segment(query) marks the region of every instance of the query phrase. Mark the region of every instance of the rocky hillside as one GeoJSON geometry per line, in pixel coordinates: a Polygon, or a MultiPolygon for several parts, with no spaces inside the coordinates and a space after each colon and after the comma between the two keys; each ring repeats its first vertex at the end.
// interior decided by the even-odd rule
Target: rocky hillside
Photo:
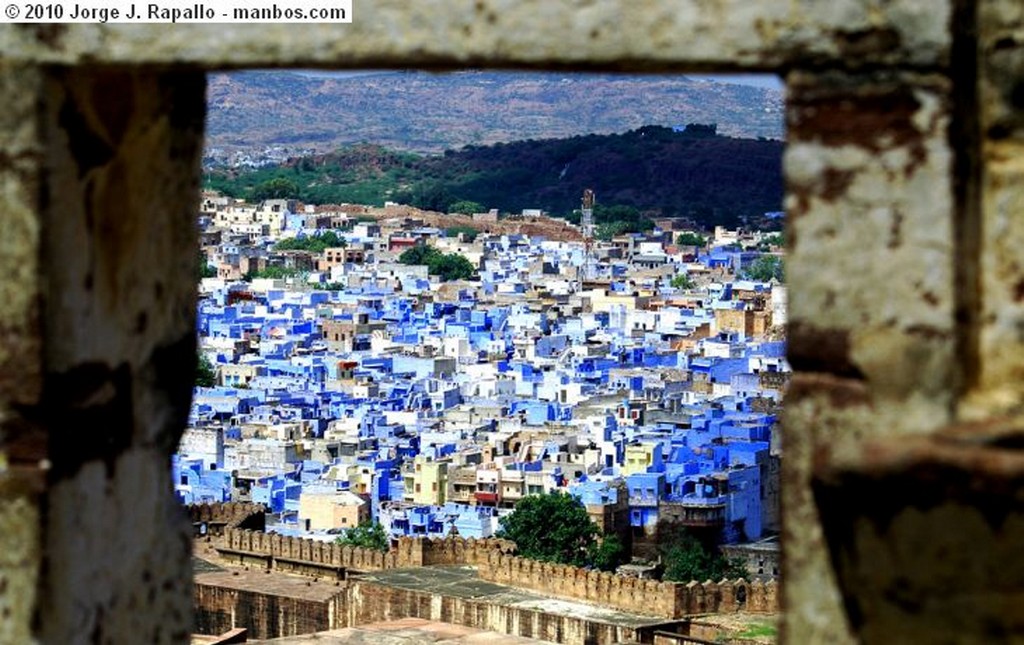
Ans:
{"type": "Polygon", "coordinates": [[[247,163],[334,150],[342,145],[369,141],[399,151],[434,154],[471,145],[622,132],[650,124],[669,126],[687,123],[717,123],[720,134],[736,137],[782,139],[782,93],[777,89],[720,83],[677,76],[502,72],[469,71],[439,74],[423,72],[321,73],[282,71],[252,71],[211,75],[208,88],[207,163],[247,163]]]}

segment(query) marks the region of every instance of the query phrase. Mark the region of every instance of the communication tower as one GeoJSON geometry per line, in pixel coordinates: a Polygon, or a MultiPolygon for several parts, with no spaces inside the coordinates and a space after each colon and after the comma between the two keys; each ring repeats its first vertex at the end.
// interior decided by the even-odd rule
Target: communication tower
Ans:
{"type": "Polygon", "coordinates": [[[588,188],[584,190],[582,198],[582,208],[581,227],[584,240],[584,256],[582,266],[580,284],[580,291],[582,288],[582,282],[593,278],[592,270],[593,254],[593,239],[594,233],[593,216],[594,194],[593,190],[588,188]]]}

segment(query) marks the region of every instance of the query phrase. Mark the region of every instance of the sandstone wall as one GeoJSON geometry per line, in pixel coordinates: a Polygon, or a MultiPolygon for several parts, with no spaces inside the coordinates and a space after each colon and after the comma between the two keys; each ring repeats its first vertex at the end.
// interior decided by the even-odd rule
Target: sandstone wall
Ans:
{"type": "Polygon", "coordinates": [[[440,539],[400,538],[397,545],[387,552],[313,540],[228,527],[217,541],[216,546],[226,557],[244,559],[254,557],[263,559],[276,568],[290,568],[296,572],[317,575],[318,571],[332,574],[341,569],[365,571],[436,565],[478,565],[486,562],[492,553],[510,553],[515,545],[509,541],[490,539],[486,540],[466,539],[459,537],[440,539]]]}
{"type": "Polygon", "coordinates": [[[194,526],[202,523],[207,525],[207,533],[213,535],[222,535],[226,527],[243,528],[254,530],[264,530],[266,508],[259,504],[240,502],[230,502],[228,503],[213,503],[194,504],[186,506],[189,517],[194,526]]]}
{"type": "Polygon", "coordinates": [[[340,622],[347,613],[345,608],[348,598],[347,590],[342,590],[332,599],[325,601],[313,600],[196,583],[194,587],[194,632],[201,634],[222,634],[235,627],[247,627],[249,638],[266,639],[305,634],[347,626],[340,622]]]}
{"type": "Polygon", "coordinates": [[[738,580],[734,581],[677,583],[634,578],[558,564],[546,563],[494,552],[487,561],[478,567],[479,575],[483,579],[548,595],[566,597],[624,610],[629,612],[668,618],[679,618],[687,615],[709,613],[727,613],[739,611],[773,613],[778,611],[777,585],[773,581],[767,582],[738,580]]]}
{"type": "Polygon", "coordinates": [[[542,611],[487,603],[486,599],[474,600],[356,581],[351,583],[352,589],[349,622],[354,625],[410,617],[414,617],[447,622],[487,630],[570,645],[593,645],[641,641],[640,630],[634,627],[595,621],[582,617],[561,616],[542,611]]]}

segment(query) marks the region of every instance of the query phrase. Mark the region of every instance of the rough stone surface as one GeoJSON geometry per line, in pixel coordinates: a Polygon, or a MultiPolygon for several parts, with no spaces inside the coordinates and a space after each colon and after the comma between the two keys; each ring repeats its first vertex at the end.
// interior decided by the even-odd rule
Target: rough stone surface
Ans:
{"type": "MultiPolygon", "coordinates": [[[[0,220],[4,225],[0,254],[6,280],[0,286],[0,527],[4,527],[0,582],[0,641],[26,642],[33,621],[43,642],[182,642],[188,625],[187,530],[171,503],[165,460],[183,425],[188,396],[181,380],[193,360],[193,203],[201,126],[202,70],[260,66],[512,67],[671,71],[767,70],[787,73],[790,135],[786,158],[792,360],[797,370],[784,413],[784,642],[919,642],[938,635],[927,622],[932,613],[970,610],[981,596],[956,593],[943,605],[951,574],[987,572],[997,581],[986,597],[997,625],[960,621],[964,643],[1019,633],[1019,570],[994,568],[1021,539],[1021,511],[1012,495],[990,497],[1005,521],[992,525],[978,498],[946,489],[917,508],[926,471],[909,469],[912,446],[958,419],[984,419],[1024,409],[1024,87],[1024,7],[1017,0],[770,0],[576,0],[559,4],[502,0],[356,1],[353,25],[0,26],[0,220]],[[864,486],[892,500],[892,520],[882,525],[865,509],[844,516],[832,506],[864,486]],[[884,478],[864,450],[886,436],[898,437],[884,478]],[[889,580],[861,576],[862,567],[879,565],[900,573],[889,580]],[[53,464],[44,501],[37,502],[44,459],[53,464]],[[958,527],[938,549],[931,537],[951,525],[958,527]],[[46,571],[35,602],[32,590],[39,570],[46,571]],[[903,594],[909,588],[920,602],[916,609],[903,594]]],[[[1002,490],[983,464],[940,461],[933,472],[954,472],[1002,490]]]]}
{"type": "Polygon", "coordinates": [[[37,403],[41,394],[39,307],[39,204],[37,190],[42,153],[37,100],[43,76],[36,70],[0,62],[0,92],[5,98],[5,109],[0,112],[0,249],[0,365],[0,535],[3,541],[0,550],[0,643],[30,643],[32,617],[35,610],[40,548],[38,496],[45,476],[41,462],[46,456],[45,433],[23,417],[21,407],[37,403]]]}
{"type": "Polygon", "coordinates": [[[979,127],[982,137],[982,174],[980,217],[980,281],[981,301],[979,341],[980,373],[964,414],[976,418],[1011,410],[1021,411],[1024,392],[1024,255],[1024,156],[1024,7],[1014,2],[989,0],[979,3],[979,18],[981,64],[979,68],[979,127]]]}
{"type": "Polygon", "coordinates": [[[48,80],[45,105],[46,159],[43,257],[46,264],[44,401],[32,415],[50,430],[50,468],[46,505],[44,602],[39,607],[43,643],[111,642],[184,643],[191,628],[189,586],[191,529],[173,496],[168,461],[187,419],[195,367],[195,226],[205,81],[202,74],[75,69],[54,71],[48,80]]]}
{"type": "Polygon", "coordinates": [[[872,439],[862,442],[858,454],[820,463],[815,471],[815,491],[849,617],[862,641],[899,643],[948,642],[954,634],[956,642],[1018,642],[1024,635],[1024,621],[1016,610],[1024,591],[1024,568],[1015,553],[1024,537],[1024,502],[1020,493],[1024,477],[1024,453],[1004,441],[1018,442],[1021,430],[1019,424],[1006,434],[988,434],[985,427],[960,426],[925,437],[872,439]]]}
{"type": "Polygon", "coordinates": [[[936,77],[862,76],[793,74],[790,78],[788,111],[789,139],[784,162],[787,184],[786,208],[790,218],[787,275],[795,286],[789,299],[791,359],[796,369],[826,371],[864,378],[874,397],[903,403],[915,396],[923,414],[940,413],[951,405],[950,379],[954,369],[953,208],[952,157],[946,135],[948,124],[948,82],[936,77]]]}
{"type": "Polygon", "coordinates": [[[4,25],[0,33],[0,51],[10,58],[55,62],[188,63],[209,66],[324,65],[359,66],[467,66],[487,64],[548,67],[556,65],[642,69],[663,68],[768,69],[793,66],[943,65],[948,59],[951,0],[800,0],[751,3],[747,0],[580,0],[552,3],[505,0],[380,0],[354,3],[353,22],[347,25],[166,25],[4,25]]]}

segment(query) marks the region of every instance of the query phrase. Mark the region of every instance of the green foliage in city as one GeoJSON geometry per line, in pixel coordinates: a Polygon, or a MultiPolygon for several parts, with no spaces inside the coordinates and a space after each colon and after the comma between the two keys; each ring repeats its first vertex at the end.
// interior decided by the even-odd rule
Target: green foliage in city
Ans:
{"type": "Polygon", "coordinates": [[[300,276],[303,272],[301,270],[294,268],[275,266],[269,266],[261,270],[250,270],[244,277],[245,280],[250,281],[254,279],[281,279],[300,276]]]}
{"type": "Polygon", "coordinates": [[[200,353],[198,356],[195,380],[195,386],[200,387],[214,387],[216,384],[216,373],[214,365],[211,362],[204,354],[200,353]]]}
{"type": "Polygon", "coordinates": [[[777,233],[763,238],[762,239],[759,246],[766,251],[770,247],[784,247],[785,243],[785,238],[783,233],[777,233]]]}
{"type": "Polygon", "coordinates": [[[498,536],[516,542],[518,555],[531,559],[580,566],[585,566],[597,540],[600,531],[589,517],[584,506],[580,501],[565,493],[552,493],[525,497],[518,501],[512,513],[501,518],[498,536]]]}
{"type": "Polygon", "coordinates": [[[327,231],[322,234],[302,237],[289,238],[282,240],[275,245],[275,250],[304,250],[319,254],[328,248],[338,248],[347,246],[347,241],[342,237],[333,231],[327,231]]]}
{"type": "Polygon", "coordinates": [[[517,503],[512,513],[501,518],[498,536],[516,542],[518,555],[536,560],[579,566],[585,566],[611,571],[630,559],[628,551],[616,535],[610,534],[602,537],[599,529],[589,517],[583,504],[575,498],[565,493],[526,496],[517,503]]]}
{"type": "Polygon", "coordinates": [[[294,199],[298,197],[300,193],[299,186],[293,181],[289,179],[281,177],[275,177],[259,184],[252,189],[251,198],[255,201],[260,201],[270,199],[294,199]]]}
{"type": "Polygon", "coordinates": [[[630,561],[630,554],[616,534],[606,534],[602,540],[594,543],[588,551],[588,563],[591,567],[605,571],[613,571],[621,565],[630,561]]]}
{"type": "Polygon", "coordinates": [[[427,265],[429,275],[437,275],[442,281],[461,280],[471,279],[475,275],[475,270],[471,262],[462,255],[454,253],[444,254],[432,247],[424,245],[420,245],[408,249],[399,256],[399,262],[408,265],[427,265]]]}
{"type": "Polygon", "coordinates": [[[671,279],[670,284],[674,289],[685,290],[695,288],[695,282],[686,274],[680,274],[675,276],[671,279]]]}
{"type": "Polygon", "coordinates": [[[435,248],[427,245],[418,245],[407,249],[400,255],[398,259],[400,263],[408,265],[425,265],[429,266],[430,262],[442,254],[435,248]]]}
{"type": "Polygon", "coordinates": [[[676,244],[679,246],[689,246],[704,247],[707,242],[706,238],[698,234],[690,232],[683,232],[676,239],[676,244]]]}
{"type": "Polygon", "coordinates": [[[743,271],[743,275],[746,279],[763,282],[767,282],[774,280],[780,282],[784,282],[784,263],[782,258],[778,256],[768,255],[763,255],[755,260],[747,269],[743,271]]]}
{"type": "Polygon", "coordinates": [[[198,253],[197,270],[197,279],[217,277],[217,267],[209,266],[206,254],[201,249],[198,253]]]}
{"type": "Polygon", "coordinates": [[[383,551],[388,551],[390,541],[382,525],[377,522],[364,521],[358,526],[349,529],[335,540],[337,544],[383,551]]]}
{"type": "Polygon", "coordinates": [[[477,202],[468,200],[460,200],[453,203],[449,206],[449,213],[455,213],[469,215],[476,213],[481,213],[485,211],[483,205],[477,202]]]}
{"type": "Polygon", "coordinates": [[[683,530],[678,530],[660,546],[665,567],[664,578],[671,581],[688,582],[693,580],[704,581],[709,579],[715,581],[725,578],[732,579],[744,577],[748,575],[741,561],[728,559],[715,550],[710,549],[694,536],[683,530]]]}

